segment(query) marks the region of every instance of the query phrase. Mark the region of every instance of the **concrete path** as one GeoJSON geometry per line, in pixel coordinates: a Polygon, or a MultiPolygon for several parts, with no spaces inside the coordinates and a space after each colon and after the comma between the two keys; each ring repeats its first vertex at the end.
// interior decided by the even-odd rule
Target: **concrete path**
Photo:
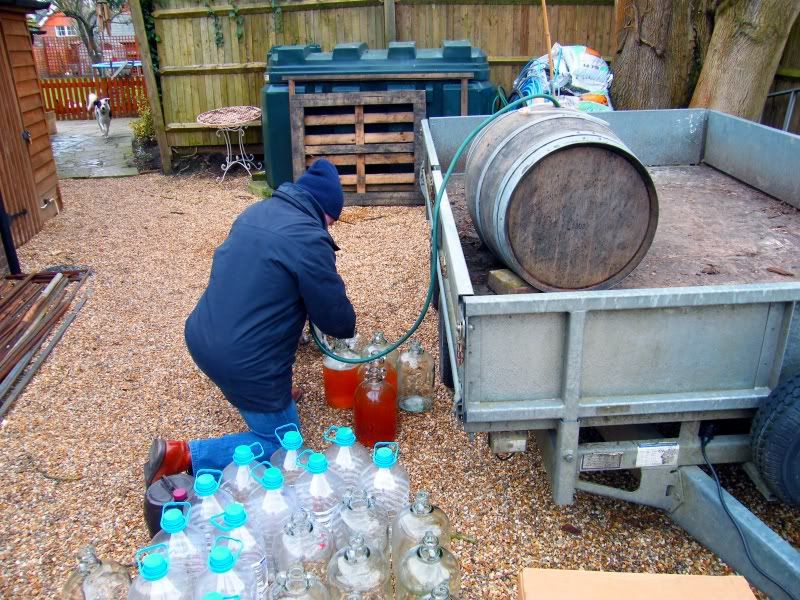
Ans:
{"type": "Polygon", "coordinates": [[[59,177],[63,179],[76,178],[88,178],[119,177],[137,175],[138,171],[134,164],[131,144],[133,135],[129,125],[133,118],[116,118],[112,120],[108,139],[103,137],[95,120],[75,121],[57,121],[57,134],[51,140],[59,177]]]}

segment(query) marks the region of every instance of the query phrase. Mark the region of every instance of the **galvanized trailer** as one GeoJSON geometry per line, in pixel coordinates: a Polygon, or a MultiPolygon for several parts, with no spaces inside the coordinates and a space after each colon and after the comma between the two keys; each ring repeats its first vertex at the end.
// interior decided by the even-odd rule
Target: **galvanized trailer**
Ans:
{"type": "MultiPolygon", "coordinates": [[[[703,464],[698,433],[703,422],[717,421],[722,431],[706,445],[712,463],[749,463],[751,455],[749,421],[775,385],[800,372],[800,285],[796,277],[783,277],[759,268],[731,267],[749,275],[742,280],[783,279],[787,282],[647,287],[646,273],[632,289],[597,291],[492,295],[475,283],[481,278],[467,266],[463,229],[445,192],[441,208],[440,260],[438,266],[441,375],[454,391],[454,409],[467,432],[487,432],[494,452],[523,451],[530,431],[543,453],[555,503],[566,504],[581,490],[657,507],[773,598],[789,597],[753,567],[719,500],[715,483],[698,465],[703,464]],[[636,468],[640,474],[640,486],[632,492],[591,481],[587,472],[636,468]]],[[[713,172],[732,184],[734,190],[691,198],[699,206],[707,196],[723,211],[727,197],[761,192],[794,207],[800,207],[800,137],[705,109],[605,113],[600,115],[646,166],[688,169],[690,190],[692,178],[713,172]]],[[[724,491],[729,506],[740,522],[756,562],[793,594],[800,593],[800,553],[724,491]]],[[[422,124],[426,153],[421,183],[429,210],[456,149],[482,117],[431,118],[422,124]]],[[[785,232],[789,239],[800,235],[800,228],[785,232]]],[[[678,242],[689,246],[703,241],[686,239],[678,242]]]]}

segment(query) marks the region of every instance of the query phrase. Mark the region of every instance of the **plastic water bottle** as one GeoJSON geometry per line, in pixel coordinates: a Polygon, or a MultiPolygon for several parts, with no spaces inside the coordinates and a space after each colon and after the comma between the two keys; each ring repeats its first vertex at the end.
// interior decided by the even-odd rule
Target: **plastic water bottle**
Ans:
{"type": "Polygon", "coordinates": [[[222,489],[228,492],[236,501],[245,503],[251,494],[260,488],[251,471],[255,470],[257,476],[263,468],[257,460],[264,456],[264,448],[260,443],[256,442],[250,445],[240,445],[235,448],[231,462],[222,472],[222,489]]]}
{"type": "Polygon", "coordinates": [[[171,569],[167,546],[163,544],[157,544],[139,550],[136,554],[136,561],[139,571],[139,575],[133,583],[128,593],[127,600],[190,600],[192,596],[192,583],[187,573],[181,569],[171,569]]]}
{"type": "Polygon", "coordinates": [[[348,544],[336,553],[329,563],[327,576],[332,598],[336,600],[346,600],[350,593],[357,592],[365,595],[371,600],[388,600],[392,598],[392,589],[388,562],[382,552],[376,548],[370,547],[361,535],[355,535],[350,539],[348,544]]]}
{"type": "Polygon", "coordinates": [[[441,545],[446,548],[450,549],[451,533],[450,522],[446,514],[439,508],[430,504],[428,492],[420,491],[410,506],[401,511],[392,525],[392,555],[397,562],[413,547],[418,545],[427,531],[433,532],[438,538],[441,545]]]}
{"type": "Polygon", "coordinates": [[[396,517],[409,503],[409,477],[405,468],[398,463],[399,447],[396,442],[379,442],[375,444],[372,464],[367,467],[361,479],[361,485],[388,513],[391,523],[396,517]]]}
{"type": "Polygon", "coordinates": [[[241,552],[242,544],[240,540],[225,536],[216,537],[214,545],[211,550],[207,564],[208,570],[198,581],[195,599],[200,600],[210,592],[217,592],[225,596],[238,596],[240,600],[261,600],[263,596],[258,596],[256,590],[256,583],[252,569],[240,564],[239,557],[241,552]]]}
{"type": "Polygon", "coordinates": [[[191,577],[196,577],[203,573],[206,567],[208,550],[204,533],[199,529],[189,524],[193,507],[187,502],[173,502],[165,504],[162,510],[161,525],[161,531],[155,535],[152,541],[153,544],[164,544],[168,549],[168,554],[173,568],[180,568],[187,572],[191,577]]]}
{"type": "Polygon", "coordinates": [[[281,534],[277,536],[273,550],[278,571],[285,571],[298,564],[302,565],[304,569],[320,579],[324,580],[328,563],[334,551],[334,541],[331,532],[316,522],[311,512],[303,508],[299,508],[293,513],[289,522],[284,527],[281,534]]]}
{"type": "Polygon", "coordinates": [[[340,525],[336,533],[336,540],[337,548],[343,548],[354,535],[360,535],[365,539],[368,546],[380,550],[383,555],[388,557],[388,541],[389,521],[387,511],[362,489],[358,488],[348,488],[343,497],[340,518],[340,525]]]}
{"type": "Polygon", "coordinates": [[[370,460],[369,452],[357,441],[352,428],[332,426],[322,435],[324,439],[332,444],[324,453],[328,461],[330,470],[341,478],[347,486],[357,486],[364,471],[370,460]]]}
{"type": "Polygon", "coordinates": [[[252,521],[253,528],[260,533],[267,558],[267,573],[269,582],[273,581],[277,573],[274,558],[273,549],[276,538],[290,519],[297,506],[296,498],[293,492],[284,486],[283,476],[279,469],[275,468],[265,461],[262,465],[266,467],[258,480],[260,489],[252,495],[245,506],[252,521]]]}
{"type": "Polygon", "coordinates": [[[334,534],[339,524],[341,499],[346,489],[344,482],[334,473],[329,470],[327,459],[323,454],[306,450],[298,457],[298,464],[303,465],[307,471],[294,482],[299,505],[311,511],[319,524],[334,534]],[[302,461],[308,455],[307,462],[302,461]]]}
{"type": "Polygon", "coordinates": [[[284,485],[293,488],[295,481],[304,471],[303,467],[297,463],[297,456],[305,450],[303,438],[295,424],[291,423],[275,428],[275,434],[282,446],[272,454],[269,462],[274,466],[280,469],[284,477],[284,485]],[[286,430],[282,437],[278,432],[286,430]]]}
{"type": "Polygon", "coordinates": [[[460,593],[460,567],[458,561],[449,550],[441,546],[437,537],[433,532],[427,531],[423,537],[421,543],[413,548],[398,561],[396,599],[401,600],[407,600],[423,598],[433,593],[436,588],[442,584],[446,584],[452,597],[457,597],[460,593]]]}
{"type": "Polygon", "coordinates": [[[252,570],[256,583],[256,590],[259,598],[263,598],[266,592],[268,582],[267,571],[267,557],[262,538],[257,528],[250,521],[246,510],[243,504],[235,502],[228,505],[223,512],[211,518],[212,525],[231,538],[238,539],[242,545],[239,553],[238,562],[244,568],[248,567],[252,570]]]}
{"type": "Polygon", "coordinates": [[[216,531],[210,520],[212,516],[222,513],[227,505],[233,502],[233,498],[225,491],[220,488],[222,472],[218,470],[206,469],[197,470],[194,486],[194,500],[189,522],[190,525],[202,531],[205,537],[207,549],[211,547],[212,541],[216,535],[216,531]]]}
{"type": "Polygon", "coordinates": [[[268,591],[267,600],[280,600],[286,598],[301,600],[328,600],[330,596],[326,587],[317,577],[305,571],[301,565],[296,565],[287,571],[280,571],[275,582],[268,591]]]}
{"type": "Polygon", "coordinates": [[[202,600],[239,600],[241,599],[240,595],[224,595],[218,592],[208,592],[202,596],[202,600]]]}

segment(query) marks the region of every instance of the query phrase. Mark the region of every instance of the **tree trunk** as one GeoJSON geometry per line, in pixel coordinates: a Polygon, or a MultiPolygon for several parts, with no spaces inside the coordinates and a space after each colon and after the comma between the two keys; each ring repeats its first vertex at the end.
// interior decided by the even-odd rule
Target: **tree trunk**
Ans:
{"type": "Polygon", "coordinates": [[[80,37],[88,53],[91,63],[97,63],[103,61],[102,53],[98,47],[94,34],[94,28],[92,25],[88,24],[81,18],[73,17],[77,25],[80,37]]]}
{"type": "Polygon", "coordinates": [[[717,7],[714,30],[706,57],[691,103],[691,107],[707,107],[752,120],[758,120],[781,58],[789,33],[800,11],[800,0],[725,0],[717,7]]]}
{"type": "Polygon", "coordinates": [[[618,33],[618,48],[613,62],[614,78],[611,91],[615,107],[619,109],[654,109],[683,107],[687,105],[698,77],[711,35],[713,13],[710,8],[711,0],[621,0],[618,8],[621,27],[618,33]]]}

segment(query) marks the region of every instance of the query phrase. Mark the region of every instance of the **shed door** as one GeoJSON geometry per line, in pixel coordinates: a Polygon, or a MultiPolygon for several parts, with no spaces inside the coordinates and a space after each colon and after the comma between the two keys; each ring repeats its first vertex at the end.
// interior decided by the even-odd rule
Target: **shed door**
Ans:
{"type": "Polygon", "coordinates": [[[32,237],[40,227],[36,189],[27,143],[23,137],[25,131],[19,106],[8,49],[3,35],[0,35],[0,136],[2,140],[0,147],[0,188],[7,213],[11,216],[18,214],[17,218],[12,218],[12,229],[15,245],[19,245],[32,237]]]}

